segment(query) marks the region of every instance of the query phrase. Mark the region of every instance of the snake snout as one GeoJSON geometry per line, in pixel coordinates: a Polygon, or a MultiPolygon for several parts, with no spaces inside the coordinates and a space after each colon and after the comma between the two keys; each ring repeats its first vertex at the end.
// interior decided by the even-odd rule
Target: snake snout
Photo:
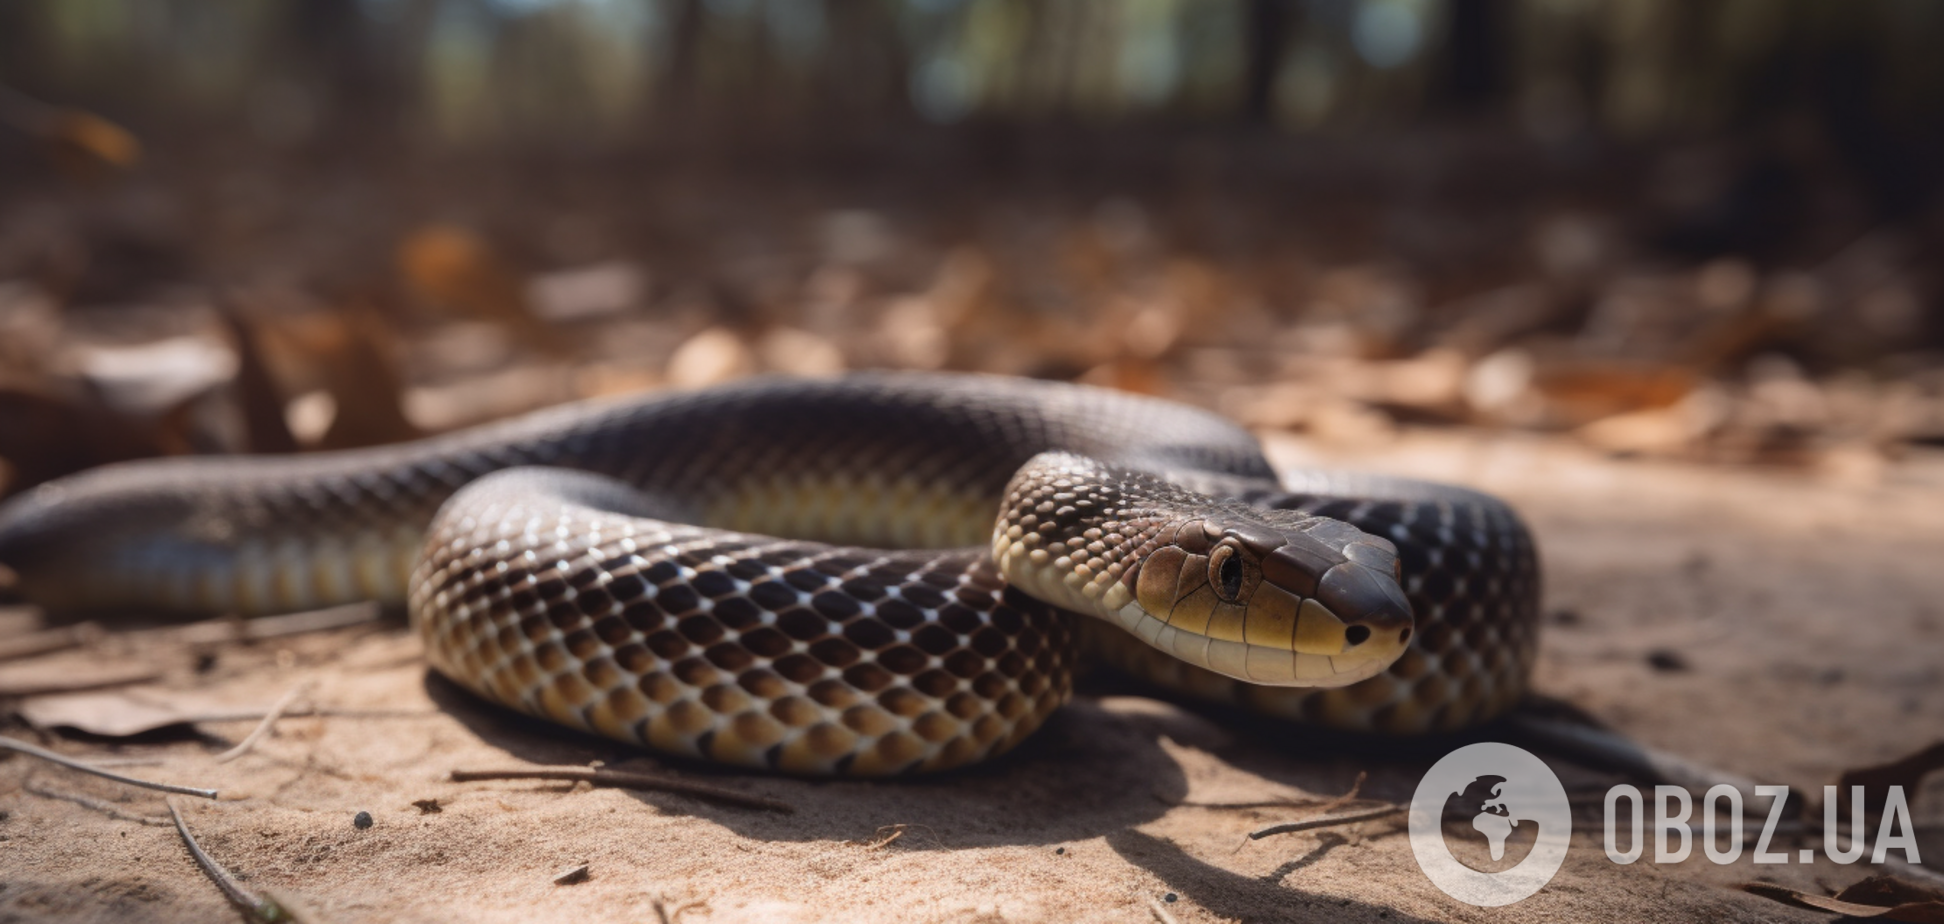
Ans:
{"type": "Polygon", "coordinates": [[[1168,541],[1120,578],[1133,591],[1112,617],[1149,644],[1193,664],[1234,678],[1265,685],[1315,687],[1343,686],[1375,675],[1401,656],[1413,632],[1412,610],[1401,588],[1395,546],[1340,522],[1308,518],[1294,522],[1193,520],[1163,532],[1168,541]]]}

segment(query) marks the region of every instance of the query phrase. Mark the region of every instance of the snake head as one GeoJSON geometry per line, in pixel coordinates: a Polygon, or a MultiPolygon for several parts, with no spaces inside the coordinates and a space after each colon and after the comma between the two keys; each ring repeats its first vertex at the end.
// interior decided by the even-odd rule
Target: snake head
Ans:
{"type": "Polygon", "coordinates": [[[1234,678],[1265,685],[1330,687],[1347,685],[1378,674],[1404,653],[1413,632],[1413,613],[1401,585],[1401,567],[1394,544],[1333,519],[1244,508],[1171,523],[1156,533],[1154,548],[1120,576],[1118,621],[1150,644],[1194,664],[1234,678]]]}

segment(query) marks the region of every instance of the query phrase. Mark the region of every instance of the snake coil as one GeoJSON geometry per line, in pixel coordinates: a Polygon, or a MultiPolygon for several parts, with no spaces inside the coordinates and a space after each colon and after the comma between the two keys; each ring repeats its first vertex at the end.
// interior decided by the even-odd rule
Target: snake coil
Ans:
{"type": "Polygon", "coordinates": [[[256,614],[368,599],[406,602],[433,668],[484,697],[532,714],[672,754],[805,774],[885,775],[956,767],[1001,753],[1031,734],[1070,694],[1072,674],[1083,653],[1185,695],[1331,727],[1401,734],[1464,728],[1505,711],[1522,693],[1535,655],[1538,570],[1531,535],[1502,501],[1465,489],[1395,478],[1299,472],[1280,483],[1248,433],[1216,416],[1178,404],[1079,386],[970,376],[873,374],[828,381],[756,380],[704,391],[585,403],[402,446],[291,457],[170,459],[110,466],[42,485],[0,506],[0,557],[29,598],[58,609],[154,608],[256,614]]]}

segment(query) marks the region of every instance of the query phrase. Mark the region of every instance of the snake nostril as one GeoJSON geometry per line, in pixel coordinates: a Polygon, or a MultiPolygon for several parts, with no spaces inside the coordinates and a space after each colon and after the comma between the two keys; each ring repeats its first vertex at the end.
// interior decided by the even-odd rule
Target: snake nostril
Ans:
{"type": "Polygon", "coordinates": [[[1348,644],[1353,647],[1361,644],[1369,639],[1371,631],[1367,626],[1359,625],[1354,625],[1347,628],[1345,633],[1348,644]]]}

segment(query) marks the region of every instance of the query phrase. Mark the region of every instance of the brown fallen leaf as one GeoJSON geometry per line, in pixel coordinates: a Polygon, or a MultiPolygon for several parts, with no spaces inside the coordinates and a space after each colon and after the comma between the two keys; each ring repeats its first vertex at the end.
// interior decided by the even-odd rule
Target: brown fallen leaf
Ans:
{"type": "Polygon", "coordinates": [[[481,234],[462,226],[437,224],[417,228],[397,246],[397,263],[408,289],[418,301],[439,310],[501,323],[518,332],[523,341],[550,353],[563,354],[567,348],[557,332],[539,320],[532,309],[527,286],[508,258],[481,234]]]}
{"type": "Polygon", "coordinates": [[[116,124],[86,111],[63,108],[46,104],[6,87],[0,87],[0,120],[37,139],[48,157],[69,179],[78,183],[93,184],[109,179],[133,167],[141,158],[141,144],[133,134],[116,124]]]}
{"type": "Polygon", "coordinates": [[[65,728],[106,737],[128,737],[232,713],[241,718],[248,718],[252,710],[227,707],[208,698],[158,690],[115,690],[34,696],[21,703],[17,711],[26,722],[39,729],[65,728]]]}
{"type": "Polygon", "coordinates": [[[161,673],[154,668],[143,665],[102,665],[92,668],[82,667],[70,660],[50,660],[0,667],[0,697],[24,697],[45,694],[75,692],[136,684],[156,679],[161,673]]]}
{"type": "MultiPolygon", "coordinates": [[[[392,354],[397,337],[376,307],[352,298],[332,308],[278,314],[264,306],[276,304],[271,296],[259,296],[239,315],[243,328],[236,339],[248,362],[262,364],[264,386],[274,385],[279,397],[289,397],[314,389],[330,395],[333,412],[316,441],[318,448],[349,448],[408,440],[423,434],[407,417],[400,401],[406,381],[392,354]]],[[[282,416],[283,406],[280,399],[258,414],[282,416]]]]}
{"type": "Polygon", "coordinates": [[[84,645],[101,636],[102,629],[92,621],[74,625],[28,632],[9,638],[0,639],[0,661],[5,661],[40,656],[84,645]]]}
{"type": "Polygon", "coordinates": [[[1921,885],[1886,875],[1868,877],[1844,889],[1836,895],[1838,899],[1871,905],[1888,906],[1927,902],[1944,902],[1944,889],[1921,885]]]}
{"type": "Polygon", "coordinates": [[[1834,897],[1806,893],[1775,884],[1754,882],[1742,884],[1739,889],[1780,902],[1857,918],[1876,918],[1913,924],[1944,924],[1944,894],[1886,877],[1869,878],[1847,888],[1834,897]]]}
{"type": "Polygon", "coordinates": [[[757,368],[757,357],[738,334],[726,327],[714,326],[697,333],[675,350],[668,362],[665,377],[670,386],[680,389],[697,388],[724,383],[753,374],[757,368]]]}
{"type": "Polygon", "coordinates": [[[1865,812],[1872,817],[1882,814],[1890,787],[1902,787],[1907,795],[1917,792],[1924,775],[1944,769],[1944,740],[1892,763],[1875,766],[1850,769],[1843,772],[1838,781],[1838,805],[1842,813],[1839,817],[1848,818],[1852,786],[1862,786],[1865,790],[1865,812]]]}

